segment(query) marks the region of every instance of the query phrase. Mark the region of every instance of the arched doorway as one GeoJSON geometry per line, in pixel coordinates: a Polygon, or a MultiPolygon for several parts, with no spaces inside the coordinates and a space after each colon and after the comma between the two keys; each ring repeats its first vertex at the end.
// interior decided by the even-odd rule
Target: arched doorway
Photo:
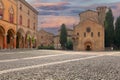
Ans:
{"type": "Polygon", "coordinates": [[[3,27],[1,25],[0,27],[0,49],[3,49],[4,47],[4,39],[5,31],[3,27]]]}
{"type": "Polygon", "coordinates": [[[90,42],[86,42],[85,45],[85,50],[87,51],[91,51],[92,49],[92,43],[90,42]]]}
{"type": "Polygon", "coordinates": [[[16,46],[16,48],[24,48],[24,37],[23,34],[24,36],[24,31],[21,29],[19,29],[17,33],[16,46]]]}
{"type": "Polygon", "coordinates": [[[10,49],[14,48],[14,43],[15,33],[13,29],[9,29],[7,33],[7,47],[10,49]]]}

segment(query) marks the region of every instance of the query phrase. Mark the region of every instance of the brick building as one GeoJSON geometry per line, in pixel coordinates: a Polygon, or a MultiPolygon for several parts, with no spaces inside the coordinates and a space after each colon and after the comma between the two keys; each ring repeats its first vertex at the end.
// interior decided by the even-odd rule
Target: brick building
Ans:
{"type": "Polygon", "coordinates": [[[107,9],[107,7],[106,7],[102,6],[104,7],[99,7],[95,10],[97,11],[89,10],[85,11],[81,13],[80,14],[80,21],[78,25],[74,26],[74,30],[73,34],[74,38],[73,36],[73,42],[74,50],[104,50],[104,22],[107,9]]]}
{"type": "Polygon", "coordinates": [[[42,29],[38,32],[37,36],[38,38],[37,45],[40,46],[53,46],[54,44],[54,34],[48,32],[42,29]]]}

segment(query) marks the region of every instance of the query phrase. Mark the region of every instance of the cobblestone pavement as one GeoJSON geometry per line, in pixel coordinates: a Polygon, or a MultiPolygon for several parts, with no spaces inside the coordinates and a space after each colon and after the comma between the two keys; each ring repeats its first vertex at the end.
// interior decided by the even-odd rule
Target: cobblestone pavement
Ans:
{"type": "Polygon", "coordinates": [[[41,50],[32,50],[30,51],[23,51],[5,52],[0,52],[0,80],[120,80],[120,52],[82,52],[64,51],[59,51],[41,50]]]}

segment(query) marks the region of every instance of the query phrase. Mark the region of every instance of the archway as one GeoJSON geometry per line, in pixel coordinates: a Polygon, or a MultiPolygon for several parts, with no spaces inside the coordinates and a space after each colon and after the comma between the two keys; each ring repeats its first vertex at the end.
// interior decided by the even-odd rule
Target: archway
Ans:
{"type": "Polygon", "coordinates": [[[16,48],[24,48],[24,35],[23,37],[24,33],[23,29],[19,29],[17,33],[17,37],[16,42],[17,46],[16,44],[16,48]]]}
{"type": "Polygon", "coordinates": [[[37,42],[36,38],[33,37],[32,40],[32,48],[36,48],[37,42]]]}
{"type": "Polygon", "coordinates": [[[85,50],[87,51],[91,51],[92,49],[92,43],[90,42],[86,42],[85,45],[85,50]]]}
{"type": "Polygon", "coordinates": [[[1,25],[0,27],[0,49],[3,49],[4,47],[4,39],[5,31],[3,27],[1,25]]]}
{"type": "Polygon", "coordinates": [[[14,48],[14,43],[15,33],[13,29],[9,29],[7,33],[7,47],[11,49],[14,48]]]}
{"type": "Polygon", "coordinates": [[[27,48],[31,48],[32,46],[32,39],[30,31],[28,31],[25,36],[25,47],[27,48]]]}

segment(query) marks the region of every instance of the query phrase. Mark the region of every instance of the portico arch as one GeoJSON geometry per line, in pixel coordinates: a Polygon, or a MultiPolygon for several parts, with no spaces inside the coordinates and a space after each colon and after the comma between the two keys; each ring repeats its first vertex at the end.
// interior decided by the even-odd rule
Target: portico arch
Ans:
{"type": "Polygon", "coordinates": [[[3,27],[1,25],[0,27],[0,49],[3,49],[4,47],[4,39],[5,31],[3,27]]]}
{"type": "Polygon", "coordinates": [[[16,47],[19,48],[24,48],[24,46],[25,40],[24,42],[25,35],[24,37],[25,34],[23,29],[21,28],[17,31],[17,34],[16,45],[17,43],[16,47]]]}
{"type": "Polygon", "coordinates": [[[7,32],[7,47],[11,49],[12,48],[16,48],[16,42],[15,44],[16,40],[15,31],[13,29],[9,29],[7,32]]]}
{"type": "Polygon", "coordinates": [[[31,48],[32,46],[32,38],[30,30],[29,32],[28,30],[25,36],[25,47],[27,48],[31,48]]]}

